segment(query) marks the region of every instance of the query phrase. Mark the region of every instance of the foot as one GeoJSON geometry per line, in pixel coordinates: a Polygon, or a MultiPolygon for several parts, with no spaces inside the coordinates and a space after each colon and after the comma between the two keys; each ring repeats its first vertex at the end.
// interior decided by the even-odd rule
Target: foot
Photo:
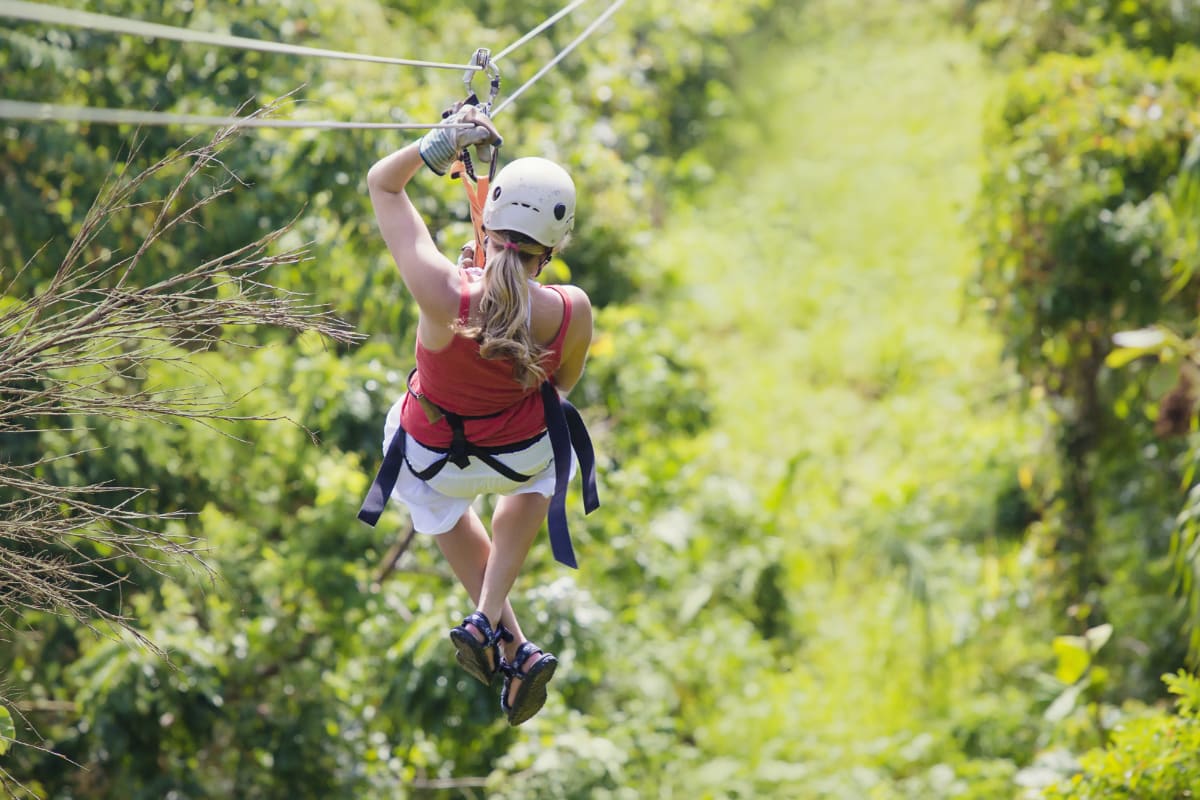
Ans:
{"type": "Polygon", "coordinates": [[[456,656],[457,661],[468,673],[486,685],[490,684],[499,667],[499,654],[497,645],[498,641],[511,641],[512,636],[501,624],[494,632],[488,619],[482,613],[477,611],[469,615],[461,624],[450,631],[450,638],[457,651],[456,656]]]}
{"type": "Polygon", "coordinates": [[[505,706],[511,707],[513,702],[517,695],[523,681],[517,674],[524,674],[545,655],[540,649],[528,649],[529,654],[521,664],[514,664],[519,649],[518,645],[510,645],[506,648],[505,659],[506,664],[517,667],[517,671],[513,673],[506,687],[507,690],[504,697],[505,706]]]}
{"type": "Polygon", "coordinates": [[[551,654],[546,653],[526,640],[511,655],[511,661],[506,660],[500,669],[506,674],[501,700],[501,705],[510,725],[516,726],[531,718],[541,710],[547,698],[546,685],[553,676],[557,666],[557,659],[551,654]]]}
{"type": "MultiPolygon", "coordinates": [[[[462,626],[465,629],[474,637],[481,647],[487,645],[487,636],[475,625],[469,622],[465,622],[462,626]]],[[[487,659],[491,672],[496,671],[497,667],[495,660],[496,656],[496,652],[494,648],[486,648],[487,659]]]]}

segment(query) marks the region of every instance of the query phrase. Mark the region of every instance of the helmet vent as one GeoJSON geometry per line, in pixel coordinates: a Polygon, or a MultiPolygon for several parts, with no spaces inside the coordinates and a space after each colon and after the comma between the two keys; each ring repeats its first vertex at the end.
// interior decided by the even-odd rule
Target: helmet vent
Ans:
{"type": "Polygon", "coordinates": [[[561,221],[564,217],[566,213],[566,206],[562,203],[558,203],[554,208],[554,215],[555,219],[561,221]]]}
{"type": "Polygon", "coordinates": [[[492,197],[493,201],[498,200],[501,194],[502,187],[498,185],[493,188],[492,197]]]}

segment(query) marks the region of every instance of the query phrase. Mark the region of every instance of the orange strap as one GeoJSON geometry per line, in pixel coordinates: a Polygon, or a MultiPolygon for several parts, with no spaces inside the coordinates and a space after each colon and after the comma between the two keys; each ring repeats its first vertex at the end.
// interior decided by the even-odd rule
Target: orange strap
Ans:
{"type": "Polygon", "coordinates": [[[461,178],[469,201],[471,218],[474,231],[475,245],[474,266],[481,268],[485,266],[486,257],[482,216],[483,209],[487,199],[490,181],[488,176],[473,177],[467,169],[464,163],[460,160],[455,162],[448,173],[453,177],[461,178]]]}

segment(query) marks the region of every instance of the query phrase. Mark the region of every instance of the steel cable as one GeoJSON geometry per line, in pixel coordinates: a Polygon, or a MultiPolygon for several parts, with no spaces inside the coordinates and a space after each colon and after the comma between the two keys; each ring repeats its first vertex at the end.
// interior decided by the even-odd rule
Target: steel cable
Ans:
{"type": "Polygon", "coordinates": [[[493,62],[501,60],[522,45],[551,26],[587,0],[575,0],[567,6],[557,12],[496,55],[491,58],[493,62]]]}
{"type": "Polygon", "coordinates": [[[0,100],[0,118],[39,121],[79,122],[111,124],[202,126],[257,128],[377,129],[416,130],[455,127],[473,127],[468,124],[359,122],[282,119],[252,116],[221,116],[76,106],[9,100],[0,100]]]}
{"type": "Polygon", "coordinates": [[[201,31],[89,12],[67,9],[51,5],[20,0],[0,0],[0,16],[35,22],[68,26],[115,33],[265,52],[441,69],[478,70],[479,66],[388,57],[287,44],[233,35],[201,31]]]}
{"type": "Polygon", "coordinates": [[[591,23],[573,40],[550,61],[495,108],[491,113],[493,117],[501,112],[580,44],[588,38],[624,4],[625,0],[615,0],[604,12],[591,23]]]}
{"type": "MultiPolygon", "coordinates": [[[[206,32],[74,10],[23,0],[0,0],[0,15],[21,20],[78,27],[116,33],[267,52],[422,67],[479,71],[482,66],[385,57],[279,43],[231,35],[206,32]]],[[[59,121],[110,124],[205,126],[263,128],[370,129],[417,130],[466,126],[446,124],[326,121],[283,119],[255,116],[223,116],[89,107],[0,99],[0,118],[41,121],[59,121]]],[[[616,0],[552,59],[494,109],[493,116],[501,112],[591,35],[623,5],[626,0],[616,0]]],[[[573,11],[586,0],[574,0],[500,52],[492,61],[505,57],[573,11]]]]}

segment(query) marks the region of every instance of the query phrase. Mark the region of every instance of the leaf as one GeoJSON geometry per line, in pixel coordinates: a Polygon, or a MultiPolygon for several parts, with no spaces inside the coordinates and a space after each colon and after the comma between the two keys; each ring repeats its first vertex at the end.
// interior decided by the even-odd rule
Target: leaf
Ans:
{"type": "Polygon", "coordinates": [[[1021,465],[1018,470],[1018,483],[1023,490],[1028,491],[1032,488],[1034,475],[1033,467],[1027,465],[1021,465]]]}
{"type": "Polygon", "coordinates": [[[1064,684],[1075,684],[1086,671],[1091,661],[1089,642],[1086,638],[1075,636],[1059,636],[1053,640],[1053,650],[1058,659],[1058,663],[1055,671],[1055,677],[1064,684]]]}
{"type": "Polygon", "coordinates": [[[1068,687],[1056,698],[1046,710],[1043,715],[1048,722],[1057,722],[1067,717],[1074,709],[1080,695],[1087,685],[1086,681],[1068,687]]]}
{"type": "Polygon", "coordinates": [[[711,598],[712,594],[712,586],[706,583],[691,588],[684,597],[679,610],[679,617],[682,622],[688,623],[701,611],[711,598]]]}
{"type": "Polygon", "coordinates": [[[1109,622],[1089,629],[1085,633],[1085,637],[1089,648],[1089,652],[1093,654],[1097,653],[1110,639],[1113,631],[1113,627],[1109,622]]]}
{"type": "Polygon", "coordinates": [[[10,713],[5,706],[0,705],[0,755],[6,754],[16,739],[16,733],[14,724],[10,713]]]}
{"type": "Polygon", "coordinates": [[[1122,331],[1113,335],[1112,340],[1118,347],[1142,350],[1150,350],[1159,346],[1165,342],[1167,337],[1161,329],[1155,328],[1144,328],[1135,330],[1122,331]]]}
{"type": "Polygon", "coordinates": [[[1152,354],[1153,351],[1139,348],[1119,348],[1110,352],[1105,359],[1105,365],[1111,369],[1118,369],[1125,366],[1143,356],[1152,354]]]}

